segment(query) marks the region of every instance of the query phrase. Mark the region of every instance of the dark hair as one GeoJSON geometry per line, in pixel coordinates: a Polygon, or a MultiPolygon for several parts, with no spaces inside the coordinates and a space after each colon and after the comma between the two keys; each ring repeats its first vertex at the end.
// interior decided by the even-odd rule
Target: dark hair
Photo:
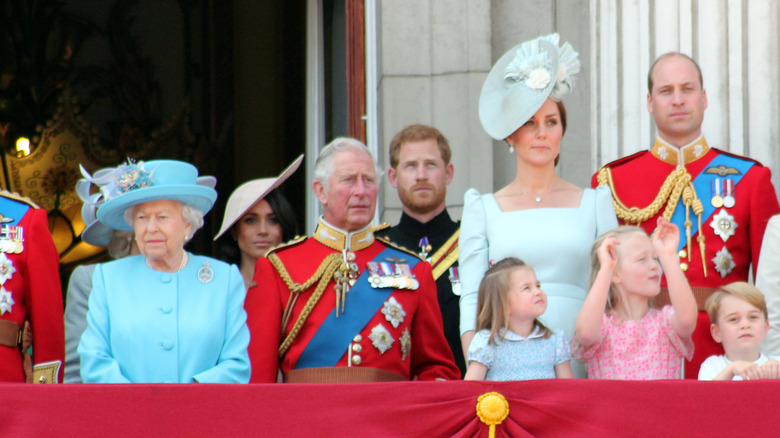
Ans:
{"type": "MultiPolygon", "coordinates": [[[[262,199],[266,200],[274,213],[282,229],[282,242],[288,241],[296,237],[299,232],[297,217],[291,204],[279,189],[275,189],[262,199]]],[[[234,230],[240,220],[231,226],[230,232],[226,232],[219,238],[220,242],[219,247],[222,254],[221,259],[229,263],[240,265],[241,259],[241,254],[237,242],[234,240],[232,230],[234,230]]]]}

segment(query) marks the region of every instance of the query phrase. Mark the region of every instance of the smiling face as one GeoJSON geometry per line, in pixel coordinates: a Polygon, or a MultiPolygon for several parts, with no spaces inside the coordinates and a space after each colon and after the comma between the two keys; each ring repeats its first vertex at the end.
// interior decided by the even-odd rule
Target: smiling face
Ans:
{"type": "Polygon", "coordinates": [[[540,289],[540,284],[536,277],[535,272],[529,267],[522,267],[514,270],[510,275],[510,288],[507,295],[507,302],[509,306],[509,318],[521,321],[531,321],[543,314],[547,306],[547,295],[540,289]]]}
{"type": "Polygon", "coordinates": [[[560,143],[563,136],[563,129],[560,112],[556,103],[548,98],[540,109],[530,119],[507,138],[507,142],[516,149],[518,159],[533,165],[547,165],[554,162],[560,151],[560,143]]]}
{"type": "Polygon", "coordinates": [[[182,212],[182,205],[179,201],[167,200],[145,202],[136,206],[132,217],[134,230],[139,250],[145,257],[150,265],[154,267],[158,266],[169,267],[177,264],[182,259],[184,243],[192,228],[192,224],[185,222],[182,212]]]}
{"type": "Polygon", "coordinates": [[[683,146],[693,141],[700,136],[704,112],[707,107],[707,100],[706,93],[701,84],[698,71],[691,61],[681,56],[671,56],[657,62],[652,73],[653,87],[647,98],[648,111],[653,115],[658,131],[659,136],[666,141],[676,146],[683,146]]]}
{"type": "Polygon", "coordinates": [[[402,202],[404,211],[412,215],[425,215],[429,213],[437,214],[444,210],[447,185],[451,182],[453,175],[453,163],[445,164],[436,139],[404,142],[400,148],[398,166],[388,170],[388,178],[392,186],[397,188],[399,196],[402,202]]]}
{"type": "Polygon", "coordinates": [[[711,333],[715,342],[721,342],[730,360],[756,360],[760,352],[760,344],[768,333],[769,323],[761,310],[741,298],[729,295],[722,298],[718,312],[717,323],[711,325],[711,333]]]}
{"type": "Polygon", "coordinates": [[[661,267],[650,239],[644,232],[639,231],[630,234],[617,246],[618,262],[613,275],[613,283],[621,293],[628,293],[650,297],[656,296],[660,291],[660,285],[662,273],[661,267]]]}
{"type": "Polygon", "coordinates": [[[278,245],[282,242],[283,230],[276,216],[269,203],[264,198],[251,207],[239,220],[235,225],[233,234],[240,249],[243,263],[244,259],[251,263],[264,255],[270,248],[278,245]]]}
{"type": "Polygon", "coordinates": [[[363,228],[369,224],[374,215],[378,190],[376,170],[371,156],[363,151],[355,149],[344,149],[333,153],[332,159],[333,171],[326,188],[318,179],[314,183],[315,194],[323,207],[323,216],[324,220],[336,227],[346,231],[356,231],[363,228]]]}

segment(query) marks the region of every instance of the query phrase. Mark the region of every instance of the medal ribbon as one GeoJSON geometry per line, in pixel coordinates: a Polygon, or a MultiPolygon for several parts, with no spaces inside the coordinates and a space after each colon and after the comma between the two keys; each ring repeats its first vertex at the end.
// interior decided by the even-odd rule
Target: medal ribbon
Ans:
{"type": "MultiPolygon", "coordinates": [[[[355,335],[359,333],[381,308],[386,300],[396,290],[392,288],[376,289],[370,287],[368,277],[368,269],[364,269],[362,273],[346,295],[346,311],[337,317],[337,309],[334,309],[320,326],[301,354],[295,365],[295,369],[335,366],[347,350],[355,335]]],[[[415,267],[419,260],[393,248],[388,247],[376,256],[373,262],[390,258],[405,258],[409,260],[408,266],[410,270],[415,267]]]]}
{"type": "MultiPolygon", "coordinates": [[[[724,166],[728,168],[733,168],[739,171],[740,175],[728,175],[734,182],[734,187],[755,163],[753,161],[745,160],[728,155],[722,154],[718,154],[696,177],[692,182],[697,194],[704,194],[711,190],[713,179],[721,178],[717,173],[705,173],[706,168],[724,166]]],[[[681,230],[681,236],[678,251],[684,248],[686,244],[686,239],[684,238],[686,216],[684,203],[680,202],[677,205],[670,222],[676,225],[681,230]]],[[[707,222],[716,209],[710,202],[703,202],[702,223],[707,222]]],[[[693,237],[698,231],[698,223],[692,220],[691,233],[693,237]]]]}

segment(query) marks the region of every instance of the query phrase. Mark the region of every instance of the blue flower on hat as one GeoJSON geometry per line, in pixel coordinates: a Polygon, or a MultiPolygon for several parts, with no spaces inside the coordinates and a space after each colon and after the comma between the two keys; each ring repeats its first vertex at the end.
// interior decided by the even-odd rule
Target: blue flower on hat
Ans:
{"type": "Polygon", "coordinates": [[[128,159],[128,163],[118,177],[118,189],[120,193],[125,193],[145,187],[151,186],[153,182],[153,177],[154,169],[150,172],[145,169],[143,160],[136,164],[133,160],[128,159]]]}

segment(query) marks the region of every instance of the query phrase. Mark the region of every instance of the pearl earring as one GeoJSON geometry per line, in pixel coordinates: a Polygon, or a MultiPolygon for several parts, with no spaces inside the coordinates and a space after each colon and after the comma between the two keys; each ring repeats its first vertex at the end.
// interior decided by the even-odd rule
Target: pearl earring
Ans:
{"type": "Polygon", "coordinates": [[[514,146],[510,145],[509,150],[510,154],[514,154],[515,153],[515,149],[514,146]]]}

